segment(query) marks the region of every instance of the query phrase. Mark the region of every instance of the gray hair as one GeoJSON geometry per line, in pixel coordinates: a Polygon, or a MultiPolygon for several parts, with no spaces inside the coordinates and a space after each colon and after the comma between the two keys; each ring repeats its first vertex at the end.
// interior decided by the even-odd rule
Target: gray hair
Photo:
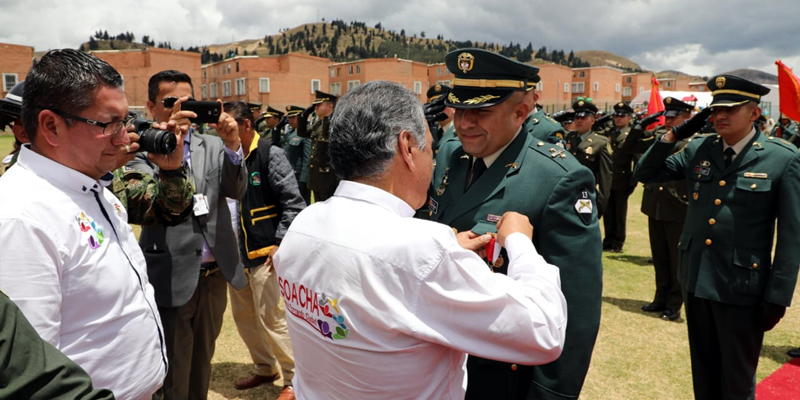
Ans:
{"type": "Polygon", "coordinates": [[[425,147],[427,130],[422,106],[418,98],[408,89],[396,83],[385,81],[371,81],[347,93],[339,99],[331,119],[329,141],[330,163],[340,179],[377,178],[386,172],[396,154],[398,135],[403,131],[409,131],[422,151],[425,147]]]}

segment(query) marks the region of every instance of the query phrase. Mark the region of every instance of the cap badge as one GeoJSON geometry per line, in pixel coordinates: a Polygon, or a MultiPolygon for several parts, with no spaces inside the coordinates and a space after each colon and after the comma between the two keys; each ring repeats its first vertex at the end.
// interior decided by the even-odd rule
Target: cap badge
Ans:
{"type": "Polygon", "coordinates": [[[715,83],[718,88],[721,89],[725,86],[726,82],[726,78],[724,77],[718,77],[717,79],[716,77],[715,83]]]}
{"type": "Polygon", "coordinates": [[[672,98],[668,97],[669,98],[665,99],[666,104],[671,104],[672,100],[672,98]]]}
{"type": "Polygon", "coordinates": [[[624,107],[624,103],[619,103],[618,106],[620,107],[624,107]]]}
{"type": "Polygon", "coordinates": [[[442,88],[441,85],[437,84],[434,88],[435,92],[441,92],[442,88]]]}
{"type": "Polygon", "coordinates": [[[582,106],[584,105],[584,101],[582,100],[578,102],[578,106],[582,106]]]}
{"type": "Polygon", "coordinates": [[[468,71],[472,70],[474,62],[474,56],[471,54],[466,52],[462,53],[458,56],[458,67],[463,73],[467,73],[468,71]]]}

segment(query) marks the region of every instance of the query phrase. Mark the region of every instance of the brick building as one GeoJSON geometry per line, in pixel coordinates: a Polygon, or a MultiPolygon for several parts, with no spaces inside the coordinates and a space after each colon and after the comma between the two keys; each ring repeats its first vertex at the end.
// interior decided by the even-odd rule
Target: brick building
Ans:
{"type": "Polygon", "coordinates": [[[163,70],[173,69],[187,73],[191,78],[194,86],[195,96],[199,96],[200,68],[200,61],[201,55],[198,53],[150,47],[143,49],[110,50],[104,51],[90,51],[93,55],[107,62],[117,70],[123,77],[125,84],[125,92],[131,110],[141,111],[148,115],[146,108],[148,83],[151,76],[163,70]]]}
{"type": "Polygon", "coordinates": [[[538,64],[540,80],[536,89],[539,95],[538,104],[542,105],[545,111],[549,113],[570,108],[572,101],[571,93],[572,87],[572,69],[566,66],[555,64],[538,64]]]}
{"type": "Polygon", "coordinates": [[[28,71],[32,65],[34,54],[34,48],[29,46],[0,43],[0,73],[2,76],[2,86],[0,86],[0,98],[4,97],[12,87],[21,81],[25,80],[28,71]]]}
{"type": "Polygon", "coordinates": [[[224,101],[241,100],[246,102],[263,104],[262,111],[268,105],[278,109],[284,109],[286,105],[308,106],[313,101],[315,90],[325,90],[329,87],[328,71],[330,59],[294,53],[283,54],[283,55],[263,57],[253,56],[239,56],[202,66],[201,99],[220,99],[224,101]]]}
{"type": "Polygon", "coordinates": [[[677,77],[670,77],[658,78],[660,85],[660,90],[673,91],[690,91],[690,80],[689,76],[679,76],[677,77]]]}
{"type": "MultiPolygon", "coordinates": [[[[422,88],[425,93],[428,88],[437,84],[446,85],[452,87],[452,81],[454,78],[454,74],[449,71],[444,63],[437,63],[427,65],[428,75],[427,87],[422,88]]],[[[424,101],[428,101],[425,98],[424,101]]]]}
{"type": "Polygon", "coordinates": [[[699,92],[708,91],[707,82],[703,81],[698,81],[700,82],[689,82],[688,85],[688,91],[695,91],[699,92]]]}
{"type": "Polygon", "coordinates": [[[329,88],[331,94],[341,95],[365,82],[377,80],[384,80],[398,83],[413,91],[422,102],[426,101],[426,93],[429,86],[428,67],[425,63],[395,58],[380,58],[364,59],[350,62],[331,64],[329,68],[330,82],[329,88]]]}
{"type": "Polygon", "coordinates": [[[619,69],[608,66],[596,66],[598,67],[577,68],[573,69],[572,82],[572,98],[573,102],[577,97],[586,97],[591,98],[599,110],[610,110],[616,102],[621,101],[622,97],[621,89],[622,75],[623,71],[619,69]]]}
{"type": "Polygon", "coordinates": [[[651,71],[645,71],[647,72],[629,73],[624,73],[622,76],[622,93],[621,100],[627,103],[629,103],[639,94],[647,90],[650,90],[652,86],[652,77],[655,76],[651,71]]]}

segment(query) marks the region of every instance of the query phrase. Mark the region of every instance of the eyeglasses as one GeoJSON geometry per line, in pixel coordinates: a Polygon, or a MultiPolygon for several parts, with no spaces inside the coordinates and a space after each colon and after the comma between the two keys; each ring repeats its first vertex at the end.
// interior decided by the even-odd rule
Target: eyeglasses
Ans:
{"type": "Polygon", "coordinates": [[[88,119],[72,114],[52,108],[48,109],[65,118],[73,119],[82,122],[99,127],[103,128],[103,134],[106,136],[113,136],[124,130],[127,125],[133,120],[134,116],[130,113],[122,120],[105,123],[99,121],[88,119]]]}
{"type": "MultiPolygon", "coordinates": [[[[162,100],[162,104],[165,108],[172,109],[179,98],[170,96],[171,97],[166,97],[162,100]]],[[[195,99],[189,96],[188,101],[194,101],[195,99]]]]}

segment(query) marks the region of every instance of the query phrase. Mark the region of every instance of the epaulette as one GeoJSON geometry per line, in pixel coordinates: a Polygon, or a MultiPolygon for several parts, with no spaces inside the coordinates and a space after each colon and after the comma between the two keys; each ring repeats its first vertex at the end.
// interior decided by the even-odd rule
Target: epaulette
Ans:
{"type": "Polygon", "coordinates": [[[539,140],[535,140],[530,142],[529,148],[535,151],[546,158],[551,160],[565,170],[567,170],[569,166],[568,164],[573,161],[578,162],[569,153],[567,150],[555,144],[539,140]]]}
{"type": "Polygon", "coordinates": [[[796,146],[784,139],[775,137],[773,136],[768,136],[767,139],[766,143],[769,143],[778,145],[794,152],[796,152],[799,150],[796,146]]]}

